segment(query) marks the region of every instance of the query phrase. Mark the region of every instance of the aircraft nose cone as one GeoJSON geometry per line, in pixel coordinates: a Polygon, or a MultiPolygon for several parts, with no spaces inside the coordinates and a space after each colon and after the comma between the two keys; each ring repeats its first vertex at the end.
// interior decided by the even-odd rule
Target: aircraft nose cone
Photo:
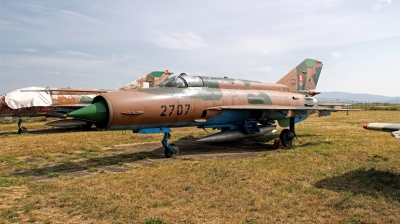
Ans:
{"type": "Polygon", "coordinates": [[[364,124],[363,127],[364,129],[368,129],[367,126],[368,128],[368,124],[364,124]]]}
{"type": "Polygon", "coordinates": [[[68,116],[78,118],[85,120],[93,121],[98,122],[104,121],[107,117],[108,109],[104,102],[100,101],[85,107],[69,113],[68,112],[68,116]]]}

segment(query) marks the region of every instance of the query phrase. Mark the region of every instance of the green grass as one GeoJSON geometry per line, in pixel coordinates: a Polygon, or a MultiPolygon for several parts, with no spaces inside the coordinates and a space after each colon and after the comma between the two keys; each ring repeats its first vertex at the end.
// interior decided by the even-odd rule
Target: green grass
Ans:
{"type": "MultiPolygon", "coordinates": [[[[369,131],[362,128],[363,124],[370,122],[383,122],[400,123],[399,111],[358,111],[347,113],[334,113],[330,116],[317,118],[312,116],[295,127],[298,136],[292,149],[272,150],[273,141],[280,134],[227,144],[212,145],[204,144],[198,149],[184,146],[203,136],[210,134],[196,128],[173,129],[171,141],[180,146],[182,155],[175,159],[164,159],[157,151],[161,146],[162,135],[123,134],[109,131],[18,135],[10,132],[14,124],[0,124],[0,202],[0,219],[7,223],[37,222],[42,223],[84,222],[89,223],[274,223],[397,223],[400,217],[400,141],[390,136],[390,133],[369,131]],[[253,157],[248,157],[246,153],[260,153],[253,157]],[[220,154],[235,154],[229,159],[220,154]],[[185,155],[189,149],[192,155],[185,155]]],[[[28,130],[42,127],[27,123],[28,130]]]]}

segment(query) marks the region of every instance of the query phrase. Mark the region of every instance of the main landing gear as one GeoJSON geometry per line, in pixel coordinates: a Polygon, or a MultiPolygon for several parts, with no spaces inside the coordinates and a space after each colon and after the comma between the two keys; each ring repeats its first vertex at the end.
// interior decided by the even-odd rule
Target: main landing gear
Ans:
{"type": "Polygon", "coordinates": [[[27,133],[27,129],[25,127],[21,126],[22,120],[23,119],[19,119],[18,122],[18,134],[27,133]]]}
{"type": "Polygon", "coordinates": [[[283,129],[280,135],[280,139],[282,143],[285,148],[290,148],[292,145],[294,137],[296,137],[295,130],[295,119],[294,117],[290,117],[290,124],[289,129],[283,129]]]}
{"type": "Polygon", "coordinates": [[[174,144],[169,144],[168,141],[169,137],[170,139],[170,134],[169,132],[165,132],[162,142],[161,142],[165,149],[165,155],[167,158],[176,157],[178,155],[179,151],[178,146],[177,146],[174,144]]]}

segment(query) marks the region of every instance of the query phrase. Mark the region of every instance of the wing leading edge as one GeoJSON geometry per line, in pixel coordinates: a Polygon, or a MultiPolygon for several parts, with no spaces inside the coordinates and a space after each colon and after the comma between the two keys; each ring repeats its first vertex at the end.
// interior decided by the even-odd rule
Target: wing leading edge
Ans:
{"type": "Polygon", "coordinates": [[[318,107],[295,106],[290,106],[270,105],[258,105],[255,104],[251,105],[229,105],[214,107],[207,108],[207,110],[255,110],[276,111],[309,111],[330,112],[323,115],[326,115],[324,116],[330,115],[331,110],[332,111],[344,111],[355,110],[353,109],[338,109],[334,108],[318,107]]]}

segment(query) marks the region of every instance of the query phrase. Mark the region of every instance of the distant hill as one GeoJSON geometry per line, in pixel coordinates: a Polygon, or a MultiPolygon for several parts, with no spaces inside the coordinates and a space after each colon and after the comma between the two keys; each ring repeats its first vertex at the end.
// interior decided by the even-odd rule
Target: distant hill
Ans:
{"type": "Polygon", "coordinates": [[[324,92],[314,97],[320,101],[345,101],[343,102],[351,101],[372,102],[379,102],[396,103],[400,103],[400,97],[391,97],[378,95],[366,94],[359,94],[343,92],[324,92]]]}

